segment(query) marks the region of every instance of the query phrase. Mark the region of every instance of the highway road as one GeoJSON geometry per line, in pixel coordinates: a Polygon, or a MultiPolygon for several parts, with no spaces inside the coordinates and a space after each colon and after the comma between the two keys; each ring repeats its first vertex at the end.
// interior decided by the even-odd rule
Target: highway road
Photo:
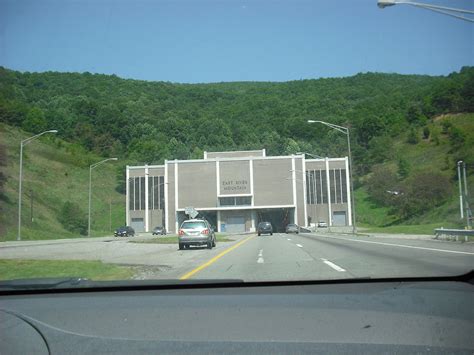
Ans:
{"type": "Polygon", "coordinates": [[[0,259],[87,260],[101,260],[102,262],[134,267],[136,279],[238,279],[246,281],[298,280],[427,276],[443,276],[461,274],[474,269],[474,242],[465,243],[433,240],[428,236],[423,239],[408,239],[402,236],[387,237],[338,235],[330,233],[312,234],[291,234],[275,233],[271,235],[246,235],[232,236],[233,242],[218,242],[217,247],[211,250],[199,247],[179,251],[177,244],[134,243],[154,238],[149,234],[134,238],[92,238],[46,241],[3,242],[0,246],[0,259]]]}
{"type": "Polygon", "coordinates": [[[331,279],[352,278],[367,278],[421,276],[441,276],[465,273],[474,268],[474,243],[454,243],[429,240],[413,240],[358,237],[351,237],[339,235],[290,234],[274,233],[273,236],[249,236],[212,259],[181,276],[182,279],[242,279],[246,281],[269,280],[331,279]]]}

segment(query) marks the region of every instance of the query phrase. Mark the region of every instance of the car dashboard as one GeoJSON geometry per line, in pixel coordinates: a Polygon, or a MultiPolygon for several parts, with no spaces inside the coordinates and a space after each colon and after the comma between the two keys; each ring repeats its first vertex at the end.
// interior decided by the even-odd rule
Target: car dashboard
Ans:
{"type": "Polygon", "coordinates": [[[362,354],[403,353],[473,353],[474,288],[471,275],[468,280],[367,280],[316,282],[258,283],[186,283],[171,285],[120,287],[100,287],[93,289],[7,291],[0,294],[0,343],[2,354],[71,354],[94,353],[135,354],[162,353],[243,353],[247,354],[282,353],[339,353],[362,354]]]}

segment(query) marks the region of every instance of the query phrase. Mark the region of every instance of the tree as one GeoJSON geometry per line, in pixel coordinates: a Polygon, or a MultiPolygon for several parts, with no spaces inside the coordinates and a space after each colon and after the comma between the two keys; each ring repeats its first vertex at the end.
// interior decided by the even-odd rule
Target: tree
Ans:
{"type": "Polygon", "coordinates": [[[71,201],[66,201],[62,207],[58,216],[58,220],[64,227],[67,230],[74,233],[78,233],[82,235],[87,235],[87,230],[88,222],[85,213],[81,210],[79,206],[71,201]]]}
{"type": "Polygon", "coordinates": [[[194,147],[193,151],[191,152],[190,159],[202,159],[204,154],[203,150],[202,150],[198,147],[194,147]]]}
{"type": "Polygon", "coordinates": [[[121,164],[121,165],[116,168],[116,180],[117,184],[116,185],[115,190],[121,194],[125,195],[126,191],[126,166],[125,166],[121,164]]]}
{"type": "Polygon", "coordinates": [[[290,155],[295,154],[298,152],[300,152],[300,148],[297,142],[290,138],[286,140],[285,154],[286,154],[290,155]]]}
{"type": "Polygon", "coordinates": [[[411,129],[408,135],[407,139],[407,143],[415,145],[416,144],[418,144],[419,140],[419,138],[417,132],[415,128],[411,128],[411,129]]]}
{"type": "Polygon", "coordinates": [[[357,139],[358,143],[365,147],[368,147],[370,140],[374,137],[379,135],[386,130],[385,122],[378,117],[372,115],[368,115],[363,117],[355,122],[355,132],[357,139]]]}
{"type": "Polygon", "coordinates": [[[181,160],[188,159],[189,153],[187,146],[173,137],[170,141],[168,145],[168,149],[170,153],[170,159],[177,159],[181,160]]]}
{"type": "Polygon", "coordinates": [[[387,147],[392,145],[392,139],[388,135],[385,135],[372,138],[369,144],[369,154],[366,154],[370,160],[369,161],[369,165],[381,163],[389,159],[392,152],[387,147]]]}
{"type": "Polygon", "coordinates": [[[450,129],[452,126],[452,122],[449,121],[445,119],[441,121],[442,133],[444,134],[448,134],[450,129]]]}
{"type": "Polygon", "coordinates": [[[450,183],[449,178],[442,174],[436,172],[422,171],[415,174],[405,181],[401,189],[402,193],[398,199],[396,199],[397,211],[400,218],[405,219],[420,215],[438,206],[444,202],[452,195],[452,186],[450,183]]]}
{"type": "MultiPolygon", "coordinates": [[[[8,166],[7,165],[7,157],[6,146],[2,144],[0,144],[0,200],[4,200],[5,199],[4,186],[7,180],[7,176],[5,170],[4,172],[4,167],[8,166]]],[[[2,220],[4,215],[4,213],[3,209],[4,203],[0,204],[0,235],[4,235],[4,227],[6,223],[2,220]]]]}
{"type": "Polygon", "coordinates": [[[450,144],[453,150],[457,150],[461,148],[464,144],[466,138],[466,134],[459,128],[454,126],[452,126],[449,131],[449,138],[450,144]]]}
{"type": "Polygon", "coordinates": [[[33,108],[29,110],[24,121],[23,120],[22,126],[23,130],[34,133],[40,133],[47,129],[47,123],[42,110],[34,106],[33,108]]]}
{"type": "Polygon", "coordinates": [[[132,141],[129,147],[129,155],[130,159],[137,163],[143,164],[162,163],[164,159],[170,159],[171,153],[168,147],[168,144],[164,142],[157,138],[156,140],[142,140],[136,139],[132,141]]]}
{"type": "Polygon", "coordinates": [[[432,103],[434,107],[436,107],[437,111],[441,113],[458,112],[462,106],[462,99],[460,91],[460,83],[456,80],[447,80],[439,85],[432,96],[432,103]]]}
{"type": "Polygon", "coordinates": [[[405,159],[403,158],[399,158],[398,163],[398,177],[399,175],[400,179],[404,179],[408,177],[410,170],[410,166],[409,162],[405,159]]]}
{"type": "Polygon", "coordinates": [[[372,173],[367,182],[367,190],[372,200],[380,205],[384,206],[388,206],[392,205],[393,198],[398,194],[399,190],[398,184],[399,185],[396,173],[390,168],[380,165],[378,165],[373,168],[372,173]]]}
{"type": "Polygon", "coordinates": [[[428,126],[425,126],[423,129],[423,139],[429,139],[430,135],[430,130],[428,126]]]}
{"type": "Polygon", "coordinates": [[[408,109],[407,114],[407,121],[411,124],[420,125],[426,123],[426,118],[423,113],[422,109],[420,105],[416,104],[417,105],[413,105],[408,109]]]}
{"type": "Polygon", "coordinates": [[[465,112],[474,112],[474,72],[473,68],[468,68],[466,67],[461,69],[461,73],[466,75],[466,79],[460,91],[462,99],[462,110],[465,112]]]}

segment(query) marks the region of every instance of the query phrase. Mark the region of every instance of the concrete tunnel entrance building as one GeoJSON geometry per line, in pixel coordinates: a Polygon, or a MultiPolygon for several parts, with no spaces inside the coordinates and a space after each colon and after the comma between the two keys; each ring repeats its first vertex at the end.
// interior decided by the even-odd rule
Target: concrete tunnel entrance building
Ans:
{"type": "Polygon", "coordinates": [[[167,160],[161,165],[126,166],[126,223],[131,226],[138,232],[150,232],[155,226],[164,225],[168,232],[176,233],[181,223],[189,217],[185,214],[186,207],[192,207],[199,212],[198,218],[206,218],[219,232],[236,233],[255,232],[259,221],[271,221],[276,231],[281,232],[289,222],[308,227],[324,220],[329,225],[352,226],[348,166],[348,158],[305,159],[305,155],[277,156],[266,156],[265,149],[252,151],[204,152],[204,159],[186,160],[167,160]]]}

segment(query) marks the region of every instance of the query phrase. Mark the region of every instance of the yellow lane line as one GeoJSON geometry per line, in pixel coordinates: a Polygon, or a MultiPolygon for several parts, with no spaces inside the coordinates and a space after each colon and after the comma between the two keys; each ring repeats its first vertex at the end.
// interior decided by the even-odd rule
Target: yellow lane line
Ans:
{"type": "Polygon", "coordinates": [[[235,249],[249,240],[256,236],[250,236],[231,247],[230,247],[214,257],[205,263],[196,268],[180,277],[180,280],[185,280],[189,278],[201,270],[209,266],[222,257],[226,254],[235,249]]]}

